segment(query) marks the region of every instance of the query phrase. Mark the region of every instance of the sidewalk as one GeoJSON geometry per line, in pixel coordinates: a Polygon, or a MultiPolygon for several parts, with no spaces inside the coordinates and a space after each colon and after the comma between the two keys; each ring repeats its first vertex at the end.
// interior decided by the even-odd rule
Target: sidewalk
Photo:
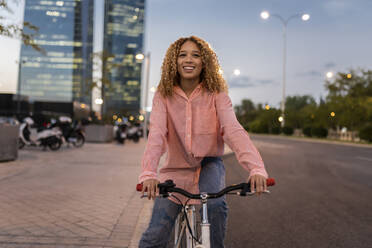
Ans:
{"type": "Polygon", "coordinates": [[[146,226],[146,216],[151,214],[151,202],[141,199],[135,189],[140,169],[140,162],[145,145],[145,141],[139,143],[128,142],[123,146],[114,143],[108,144],[85,144],[82,148],[64,147],[60,150],[55,152],[32,148],[28,148],[19,152],[19,159],[12,162],[0,163],[0,247],[25,248],[56,247],[138,247],[137,242],[139,235],[146,226]]]}

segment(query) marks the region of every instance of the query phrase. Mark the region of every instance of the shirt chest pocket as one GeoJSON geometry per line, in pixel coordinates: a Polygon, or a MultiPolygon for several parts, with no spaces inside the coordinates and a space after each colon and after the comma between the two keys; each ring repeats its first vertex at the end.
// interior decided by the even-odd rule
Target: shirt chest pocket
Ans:
{"type": "Polygon", "coordinates": [[[194,128],[195,133],[200,134],[209,134],[214,133],[218,130],[216,129],[217,125],[217,117],[216,110],[213,108],[206,108],[200,107],[196,109],[195,124],[195,130],[194,128]]]}

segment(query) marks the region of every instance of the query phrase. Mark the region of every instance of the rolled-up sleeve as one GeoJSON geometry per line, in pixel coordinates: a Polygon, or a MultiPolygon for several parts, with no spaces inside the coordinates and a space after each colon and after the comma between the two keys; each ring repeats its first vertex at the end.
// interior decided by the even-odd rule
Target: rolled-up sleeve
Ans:
{"type": "Polygon", "coordinates": [[[139,182],[142,182],[148,179],[157,179],[157,171],[159,163],[160,158],[166,149],[166,139],[168,130],[167,127],[167,111],[165,99],[161,96],[159,92],[156,92],[153,99],[152,110],[150,120],[150,124],[148,140],[142,160],[142,171],[139,177],[139,182]]]}
{"type": "Polygon", "coordinates": [[[224,141],[233,151],[240,165],[250,173],[250,177],[257,174],[261,175],[267,178],[268,176],[261,157],[258,151],[250,139],[248,134],[240,124],[237,119],[234,112],[230,98],[226,93],[222,92],[217,94],[216,95],[216,108],[219,121],[221,126],[222,132],[222,136],[224,141]]]}

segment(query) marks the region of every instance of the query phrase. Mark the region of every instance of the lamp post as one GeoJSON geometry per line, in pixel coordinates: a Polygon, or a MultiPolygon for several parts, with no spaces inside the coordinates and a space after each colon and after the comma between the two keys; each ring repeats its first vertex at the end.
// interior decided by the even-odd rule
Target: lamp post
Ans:
{"type": "Polygon", "coordinates": [[[334,78],[332,77],[334,76],[333,72],[330,71],[326,73],[327,80],[328,79],[334,78]]]}
{"type": "Polygon", "coordinates": [[[144,138],[147,140],[148,133],[147,132],[148,112],[147,114],[148,97],[149,85],[150,67],[150,60],[151,54],[149,51],[146,55],[142,54],[137,54],[136,57],[137,60],[145,60],[146,76],[145,84],[144,100],[144,113],[145,111],[144,118],[144,138]]]}
{"type": "Polygon", "coordinates": [[[285,19],[281,16],[277,14],[271,14],[267,11],[263,11],[262,13],[261,11],[261,18],[263,19],[267,19],[271,16],[275,17],[279,19],[283,25],[283,77],[282,96],[281,109],[282,115],[281,122],[281,126],[284,127],[285,123],[285,115],[284,117],[285,111],[285,100],[286,74],[286,64],[287,36],[287,25],[289,21],[300,16],[303,21],[306,21],[310,19],[310,15],[308,14],[297,14],[293,15],[286,19],[285,19]]]}

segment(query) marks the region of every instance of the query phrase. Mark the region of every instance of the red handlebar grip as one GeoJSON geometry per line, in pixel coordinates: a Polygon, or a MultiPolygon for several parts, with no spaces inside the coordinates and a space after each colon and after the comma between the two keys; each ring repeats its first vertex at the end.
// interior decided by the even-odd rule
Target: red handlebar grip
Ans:
{"type": "Polygon", "coordinates": [[[139,184],[137,184],[136,187],[136,191],[137,191],[141,192],[143,187],[143,184],[141,183],[139,184]]]}
{"type": "Polygon", "coordinates": [[[267,186],[274,186],[275,184],[275,179],[273,178],[268,178],[266,181],[267,186]]]}

